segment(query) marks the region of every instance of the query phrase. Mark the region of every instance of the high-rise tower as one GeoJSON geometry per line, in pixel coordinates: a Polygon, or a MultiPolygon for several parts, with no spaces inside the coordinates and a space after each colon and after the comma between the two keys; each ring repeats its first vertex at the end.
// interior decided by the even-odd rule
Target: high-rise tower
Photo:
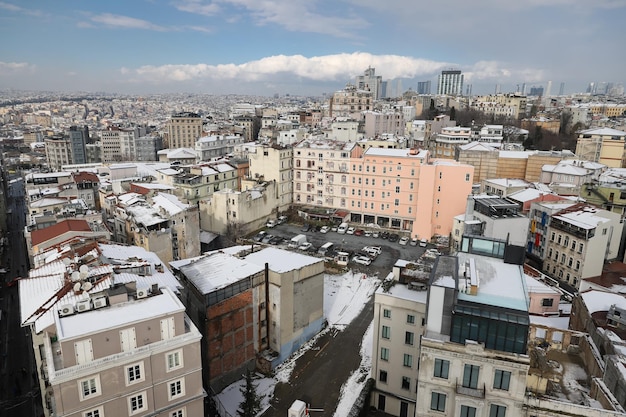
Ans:
{"type": "Polygon", "coordinates": [[[443,70],[439,76],[438,79],[437,95],[451,95],[455,96],[462,95],[463,83],[463,75],[460,70],[443,70]]]}

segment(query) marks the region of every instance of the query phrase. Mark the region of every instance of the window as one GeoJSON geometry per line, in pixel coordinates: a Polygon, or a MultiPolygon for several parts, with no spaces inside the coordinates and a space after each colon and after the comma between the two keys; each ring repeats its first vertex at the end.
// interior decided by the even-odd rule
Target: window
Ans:
{"type": "Polygon", "coordinates": [[[493,386],[494,389],[507,390],[508,392],[510,382],[511,372],[496,369],[495,374],[493,386]]]}
{"type": "Polygon", "coordinates": [[[476,408],[470,406],[462,405],[461,404],[460,413],[460,417],[476,417],[476,408]]]}
{"type": "Polygon", "coordinates": [[[553,306],[554,299],[552,298],[546,298],[542,299],[542,306],[545,307],[549,307],[553,306]]]}
{"type": "Polygon", "coordinates": [[[435,359],[434,376],[439,378],[448,379],[449,367],[450,364],[448,360],[439,359],[435,359]]]}
{"type": "Polygon", "coordinates": [[[390,349],[382,347],[384,348],[381,348],[381,354],[380,356],[381,360],[388,361],[389,359],[389,350],[390,349]]]}
{"type": "Polygon", "coordinates": [[[169,392],[168,390],[169,400],[171,400],[177,398],[184,395],[185,394],[184,389],[184,379],[180,379],[169,383],[169,392]]]}
{"type": "Polygon", "coordinates": [[[381,370],[379,372],[379,381],[386,383],[387,381],[387,371],[381,370]]]}
{"type": "Polygon", "coordinates": [[[413,315],[407,315],[407,323],[410,324],[415,324],[415,316],[413,315]]]}
{"type": "Polygon", "coordinates": [[[403,375],[402,380],[401,388],[406,390],[410,390],[410,378],[403,375]]]}
{"type": "Polygon", "coordinates": [[[390,327],[388,326],[384,326],[383,324],[382,329],[382,338],[385,339],[389,339],[390,337],[390,327]]]}
{"type": "Polygon", "coordinates": [[[179,409],[181,410],[172,411],[171,417],[185,417],[185,409],[183,408],[179,409]]]}
{"type": "Polygon", "coordinates": [[[383,312],[383,317],[387,318],[391,318],[391,310],[387,309],[384,309],[383,312]]]}
{"type": "Polygon", "coordinates": [[[130,397],[128,399],[129,415],[133,415],[141,412],[147,410],[146,399],[146,392],[141,393],[130,397]]]}
{"type": "Polygon", "coordinates": [[[414,343],[414,333],[412,332],[405,332],[405,344],[409,345],[413,345],[414,343]]]}
{"type": "Polygon", "coordinates": [[[183,364],[182,350],[176,350],[178,351],[171,352],[166,355],[167,367],[167,371],[169,371],[181,368],[183,364]]]}
{"type": "Polygon", "coordinates": [[[404,354],[403,361],[403,366],[408,367],[412,367],[412,355],[408,354],[404,354]]]}
{"type": "Polygon", "coordinates": [[[100,385],[99,376],[97,376],[84,379],[79,381],[79,387],[80,399],[81,401],[92,398],[96,396],[100,395],[100,385]]]}
{"type": "Polygon", "coordinates": [[[104,415],[103,408],[101,407],[97,407],[99,408],[93,409],[91,410],[84,413],[83,412],[83,417],[103,417],[104,415]]]}
{"type": "Polygon", "coordinates": [[[134,364],[126,367],[127,385],[133,384],[144,380],[143,362],[139,362],[141,363],[134,364]]]}
{"type": "Polygon", "coordinates": [[[476,389],[478,385],[478,379],[480,368],[479,366],[469,364],[465,364],[464,368],[464,372],[462,386],[468,388],[476,389]]]}
{"type": "Polygon", "coordinates": [[[466,174],[465,177],[465,181],[468,182],[470,181],[470,174],[466,174]]]}
{"type": "Polygon", "coordinates": [[[401,187],[397,186],[396,185],[395,190],[396,193],[400,193],[400,188],[401,187]]]}
{"type": "Polygon", "coordinates": [[[431,404],[430,409],[436,411],[445,412],[446,395],[442,393],[434,392],[432,392],[431,397],[431,404]]]}
{"type": "Polygon", "coordinates": [[[506,413],[506,407],[504,406],[492,404],[490,407],[490,410],[489,417],[505,417],[506,413]]]}

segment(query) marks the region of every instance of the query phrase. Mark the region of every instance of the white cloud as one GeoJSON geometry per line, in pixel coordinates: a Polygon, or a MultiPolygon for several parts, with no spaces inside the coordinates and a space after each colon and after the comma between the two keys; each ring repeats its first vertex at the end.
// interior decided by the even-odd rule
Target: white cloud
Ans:
{"type": "Polygon", "coordinates": [[[12,12],[24,14],[31,16],[40,16],[42,15],[41,11],[37,10],[34,10],[26,9],[16,5],[4,2],[0,2],[0,9],[6,10],[12,12]]]}
{"type": "Polygon", "coordinates": [[[168,28],[151,23],[145,20],[135,18],[127,16],[117,15],[106,13],[103,14],[92,16],[91,20],[98,23],[111,27],[151,30],[158,31],[168,31],[168,28]]]}
{"type": "Polygon", "coordinates": [[[23,62],[0,62],[0,76],[13,75],[19,75],[25,72],[34,72],[36,68],[35,65],[23,62]]]}
{"type": "Polygon", "coordinates": [[[463,71],[465,80],[469,82],[473,82],[483,80],[492,80],[500,82],[513,82],[521,79],[530,82],[540,81],[544,79],[544,71],[532,68],[524,68],[504,66],[502,63],[495,61],[480,61],[475,63],[470,67],[463,71]]]}
{"type": "Polygon", "coordinates": [[[278,75],[283,76],[290,76],[315,81],[337,81],[354,78],[357,74],[361,74],[369,66],[385,70],[381,74],[385,79],[408,78],[431,74],[451,65],[447,63],[396,55],[373,55],[368,53],[356,52],[351,54],[341,54],[321,56],[307,58],[301,55],[282,55],[272,56],[240,64],[221,64],[217,65],[201,64],[173,64],[158,66],[144,66],[134,69],[122,68],[122,75],[131,75],[134,81],[149,81],[155,83],[209,79],[217,80],[270,81],[278,75]]]}
{"type": "Polygon", "coordinates": [[[212,16],[219,12],[221,9],[218,4],[210,2],[205,4],[202,0],[184,0],[174,4],[175,8],[181,11],[208,16],[212,16]]]}

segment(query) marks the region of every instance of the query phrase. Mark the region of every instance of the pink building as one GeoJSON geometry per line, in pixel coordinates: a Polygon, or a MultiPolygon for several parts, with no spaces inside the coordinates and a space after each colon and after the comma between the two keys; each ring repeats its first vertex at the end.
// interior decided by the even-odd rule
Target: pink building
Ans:
{"type": "Polygon", "coordinates": [[[347,200],[347,207],[351,212],[351,222],[365,224],[376,224],[384,228],[396,229],[413,237],[430,239],[434,235],[447,235],[451,232],[454,216],[464,212],[467,196],[471,194],[474,168],[451,160],[432,160],[428,151],[409,149],[390,149],[370,148],[359,158],[352,158],[350,164],[350,190],[347,200]]]}

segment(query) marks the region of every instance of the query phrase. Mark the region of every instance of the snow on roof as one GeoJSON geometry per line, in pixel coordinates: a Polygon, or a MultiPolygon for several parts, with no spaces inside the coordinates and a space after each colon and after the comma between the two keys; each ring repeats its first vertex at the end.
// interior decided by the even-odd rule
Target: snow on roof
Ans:
{"type": "Polygon", "coordinates": [[[158,172],[164,175],[173,176],[179,174],[179,171],[175,169],[169,168],[165,168],[163,169],[159,169],[158,172]]]}
{"type": "Polygon", "coordinates": [[[155,225],[163,222],[167,220],[159,215],[158,211],[154,207],[150,206],[138,205],[127,207],[127,211],[135,218],[136,223],[143,225],[147,227],[155,225]]]}
{"type": "Polygon", "coordinates": [[[263,267],[267,262],[269,265],[269,269],[277,273],[283,273],[303,268],[323,261],[319,258],[272,247],[268,247],[257,252],[254,252],[248,255],[245,259],[250,262],[263,267]]]}
{"type": "Polygon", "coordinates": [[[530,323],[533,324],[551,327],[556,329],[569,330],[569,326],[570,316],[543,316],[529,315],[530,323]]]}
{"type": "Polygon", "coordinates": [[[221,163],[217,164],[211,165],[212,168],[217,171],[221,173],[222,172],[226,172],[236,170],[236,168],[226,163],[221,163]]]}
{"type": "Polygon", "coordinates": [[[427,300],[428,291],[424,290],[419,291],[409,289],[406,284],[401,284],[397,283],[391,287],[386,293],[383,286],[379,286],[375,293],[379,294],[388,295],[401,299],[415,302],[423,304],[426,304],[427,300]]]}
{"type": "Polygon", "coordinates": [[[568,164],[563,164],[551,165],[547,164],[542,167],[542,172],[551,172],[561,174],[581,176],[587,175],[589,173],[588,169],[581,167],[575,166],[568,164]]]}
{"type": "Polygon", "coordinates": [[[137,202],[145,201],[142,195],[137,193],[132,192],[128,192],[130,193],[120,194],[118,197],[119,202],[122,204],[127,205],[131,205],[136,203],[137,202]]]}
{"type": "Polygon", "coordinates": [[[542,282],[526,274],[525,273],[526,284],[527,290],[528,288],[528,293],[555,294],[561,294],[557,290],[550,286],[549,286],[542,282]]]}
{"type": "Polygon", "coordinates": [[[200,233],[200,242],[203,243],[208,244],[215,240],[219,235],[212,232],[201,230],[200,233]]]}
{"type": "Polygon", "coordinates": [[[228,286],[248,277],[250,277],[263,271],[264,267],[252,263],[238,258],[220,251],[216,251],[197,260],[184,265],[180,266],[180,270],[194,285],[202,294],[208,294],[214,291],[228,286]]]}
{"type": "Polygon", "coordinates": [[[461,150],[472,151],[478,151],[491,152],[497,150],[495,147],[487,143],[474,141],[463,145],[458,146],[461,150]]]}
{"type": "Polygon", "coordinates": [[[464,280],[462,279],[465,267],[465,262],[471,258],[475,259],[475,263],[479,281],[478,291],[476,295],[467,294],[460,290],[457,297],[460,300],[528,312],[528,303],[526,285],[522,266],[514,264],[505,263],[500,259],[462,252],[457,253],[459,260],[459,288],[465,285],[464,280]]]}
{"type": "Polygon", "coordinates": [[[590,129],[584,130],[579,132],[579,134],[597,135],[606,136],[626,136],[626,132],[623,131],[610,128],[597,128],[595,129],[590,129]]]}
{"type": "Polygon", "coordinates": [[[580,294],[590,314],[603,311],[609,311],[610,307],[614,304],[619,308],[626,309],[626,299],[623,295],[607,292],[595,290],[590,290],[580,293],[580,294]]]}
{"type": "Polygon", "coordinates": [[[412,154],[410,149],[392,149],[369,147],[365,153],[365,156],[380,156],[397,157],[401,157],[426,158],[428,151],[423,150],[419,150],[418,154],[412,154]]]}
{"type": "Polygon", "coordinates": [[[528,159],[528,157],[536,153],[536,151],[501,151],[499,152],[499,156],[500,158],[521,159],[528,159]]]}
{"type": "Polygon", "coordinates": [[[177,158],[184,158],[188,159],[197,157],[197,154],[194,148],[177,148],[177,149],[171,150],[167,153],[167,157],[168,159],[177,158]]]}
{"type": "Polygon", "coordinates": [[[171,216],[178,214],[190,208],[191,206],[182,202],[174,195],[163,193],[159,193],[152,197],[152,202],[156,208],[162,208],[171,216]]]}
{"type": "Polygon", "coordinates": [[[57,198],[43,198],[41,199],[30,203],[30,207],[33,208],[39,208],[51,206],[55,205],[64,204],[68,202],[67,199],[57,198]]]}
{"type": "Polygon", "coordinates": [[[143,321],[161,315],[173,314],[185,310],[184,304],[170,291],[164,288],[160,294],[137,300],[116,304],[103,308],[63,317],[55,316],[57,334],[59,341],[75,338],[132,323],[143,321]]]}
{"type": "Polygon", "coordinates": [[[590,230],[596,228],[598,225],[610,221],[607,218],[597,215],[597,208],[586,206],[580,210],[558,214],[553,216],[556,219],[558,219],[576,226],[582,229],[590,230]]]}
{"type": "Polygon", "coordinates": [[[493,179],[486,179],[485,182],[488,182],[492,184],[497,185],[508,187],[523,187],[531,185],[526,181],[522,179],[495,178],[493,179]]]}
{"type": "Polygon", "coordinates": [[[523,202],[535,200],[543,195],[546,195],[547,193],[536,189],[530,188],[522,190],[509,194],[508,197],[517,201],[523,202]]]}
{"type": "Polygon", "coordinates": [[[150,183],[139,182],[135,183],[131,183],[136,186],[140,187],[153,190],[174,190],[177,188],[175,187],[158,183],[150,183]]]}

